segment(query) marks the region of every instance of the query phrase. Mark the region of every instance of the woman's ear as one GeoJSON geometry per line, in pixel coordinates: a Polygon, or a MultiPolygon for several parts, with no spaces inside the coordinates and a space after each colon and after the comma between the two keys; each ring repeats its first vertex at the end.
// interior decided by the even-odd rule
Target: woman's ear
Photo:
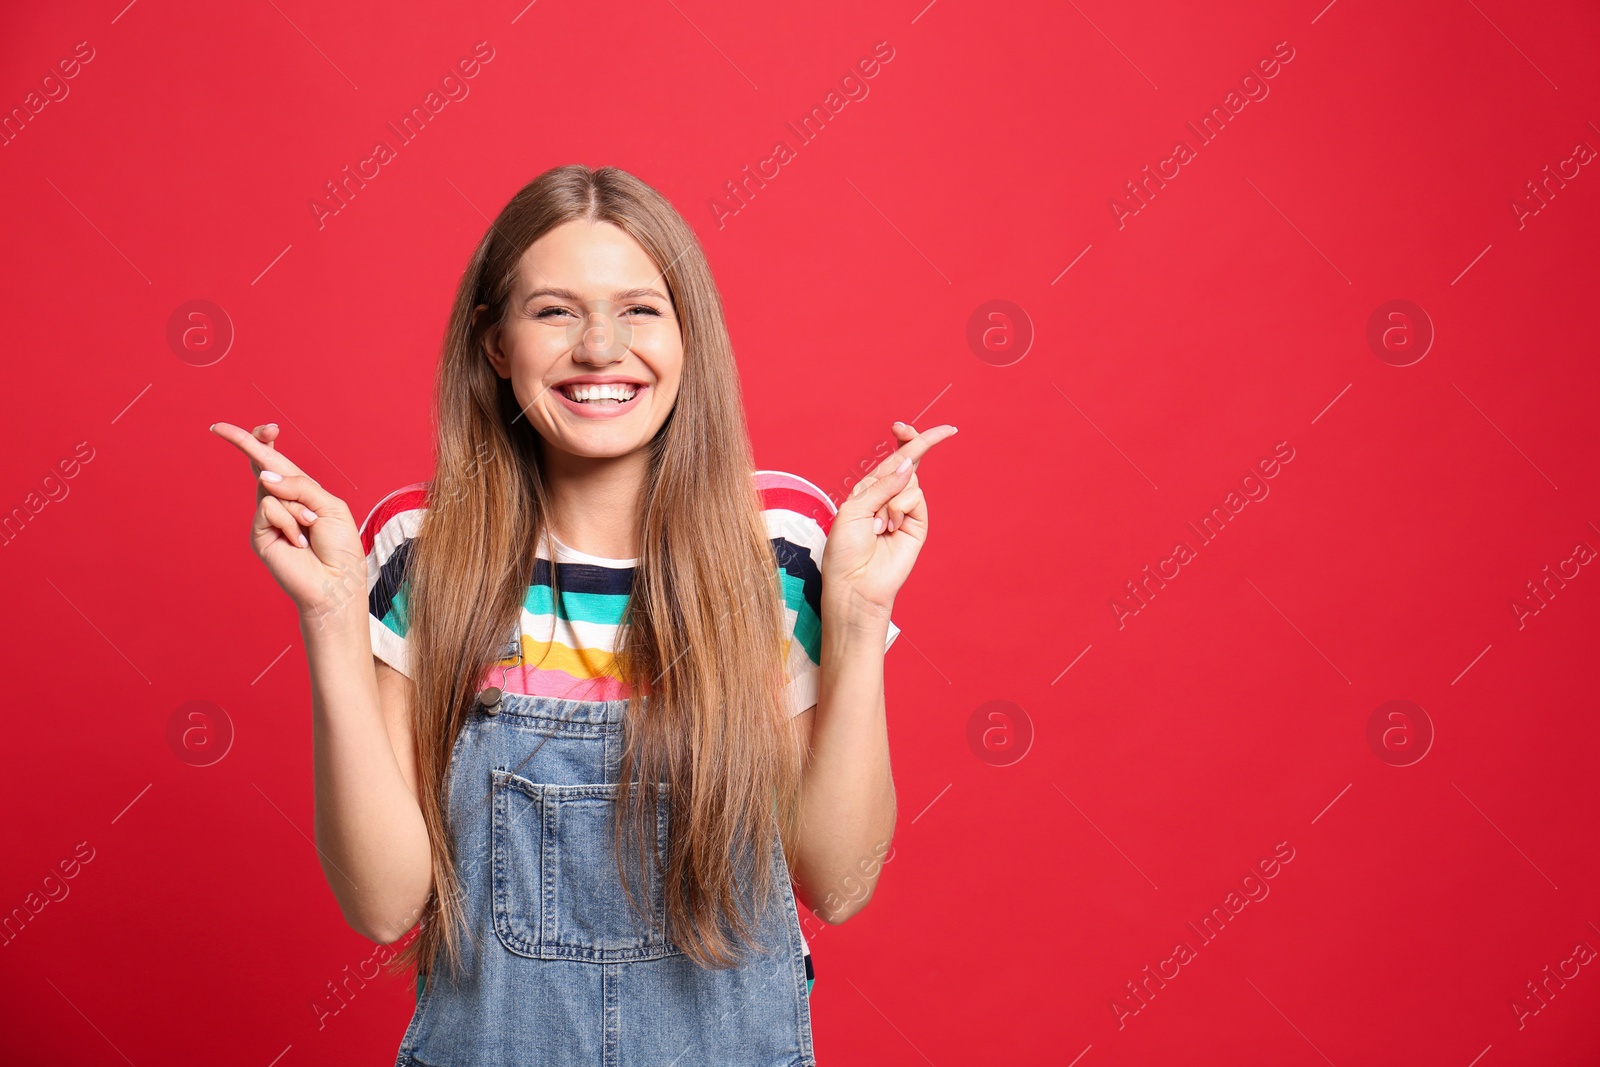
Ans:
{"type": "MultiPolygon", "coordinates": [[[[510,374],[508,361],[500,348],[498,324],[492,324],[482,331],[481,342],[484,354],[490,364],[502,378],[508,378],[510,374]]],[[[479,304],[473,310],[469,331],[469,335],[477,334],[479,317],[488,310],[488,305],[479,304]]]]}

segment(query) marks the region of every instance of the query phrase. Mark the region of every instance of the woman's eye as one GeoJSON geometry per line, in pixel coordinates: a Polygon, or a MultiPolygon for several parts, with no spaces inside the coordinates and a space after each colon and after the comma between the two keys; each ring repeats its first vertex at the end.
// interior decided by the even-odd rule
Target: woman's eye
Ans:
{"type": "MultiPolygon", "coordinates": [[[[550,306],[535,313],[535,318],[546,319],[561,316],[571,316],[576,317],[573,312],[563,306],[550,306]]],[[[643,314],[659,317],[661,313],[656,309],[647,305],[636,305],[628,308],[622,313],[626,315],[643,314]]]]}

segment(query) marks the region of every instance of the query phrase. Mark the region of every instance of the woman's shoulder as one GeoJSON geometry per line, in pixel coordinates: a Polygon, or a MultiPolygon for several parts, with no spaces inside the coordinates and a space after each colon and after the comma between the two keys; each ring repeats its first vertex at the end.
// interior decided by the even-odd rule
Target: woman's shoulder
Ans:
{"type": "Polygon", "coordinates": [[[428,482],[416,482],[395,489],[379,500],[369,512],[360,529],[363,550],[369,556],[388,557],[403,544],[415,537],[428,504],[428,482]]]}

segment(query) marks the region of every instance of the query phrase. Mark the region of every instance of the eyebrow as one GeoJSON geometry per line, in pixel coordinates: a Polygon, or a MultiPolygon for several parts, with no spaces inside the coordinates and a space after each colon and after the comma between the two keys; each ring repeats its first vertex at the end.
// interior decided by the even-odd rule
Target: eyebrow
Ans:
{"type": "MultiPolygon", "coordinates": [[[[542,296],[551,296],[580,303],[585,299],[580,294],[568,289],[556,287],[542,287],[531,292],[524,300],[524,305],[542,296]]],[[[645,297],[653,297],[664,302],[669,302],[668,298],[655,289],[646,287],[621,290],[612,295],[612,302],[617,303],[645,297]]]]}

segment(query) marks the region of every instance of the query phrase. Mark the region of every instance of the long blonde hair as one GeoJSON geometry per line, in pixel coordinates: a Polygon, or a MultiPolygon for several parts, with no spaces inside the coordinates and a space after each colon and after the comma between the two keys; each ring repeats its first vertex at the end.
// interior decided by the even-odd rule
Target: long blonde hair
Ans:
{"type": "Polygon", "coordinates": [[[776,560],[760,510],[737,370],[711,269],[690,226],[660,193],[624,170],[570,165],[549,170],[525,186],[505,205],[477,247],[456,292],[437,376],[435,476],[408,566],[408,609],[420,802],[431,844],[434,884],[416,936],[394,959],[430,976],[442,947],[453,975],[461,968],[462,890],[448,824],[447,772],[454,743],[482,679],[522,608],[551,506],[540,437],[485,356],[484,333],[506,317],[521,256],[535,240],[571,219],[609,222],[634,237],[659,267],[681,327],[685,361],[674,409],[650,444],[632,590],[617,641],[617,669],[629,691],[615,827],[617,869],[629,901],[639,910],[649,863],[661,863],[667,937],[701,967],[733,967],[753,945],[756,921],[775,890],[771,853],[774,822],[791,857],[798,823],[802,743],[783,705],[785,618],[776,560]],[[660,782],[669,783],[669,843],[665,857],[655,855],[660,782]]]}

